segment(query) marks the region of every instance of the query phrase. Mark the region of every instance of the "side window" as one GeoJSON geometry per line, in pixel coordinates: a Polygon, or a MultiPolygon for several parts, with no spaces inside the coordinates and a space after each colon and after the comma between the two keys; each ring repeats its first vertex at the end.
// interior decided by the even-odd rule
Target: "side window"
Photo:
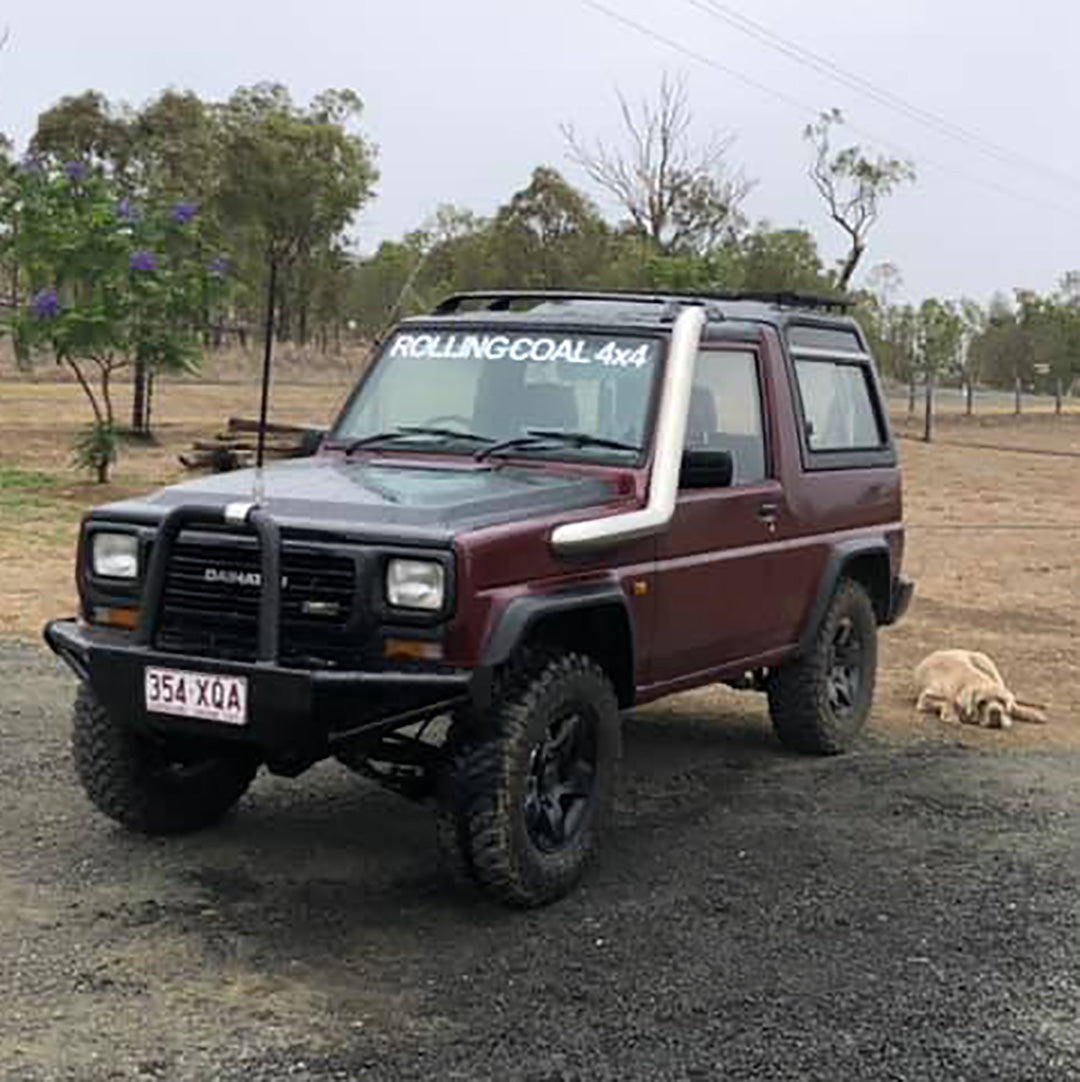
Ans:
{"type": "Polygon", "coordinates": [[[842,451],[879,449],[885,443],[873,405],[867,369],[863,365],[827,360],[796,360],[795,365],[806,426],[808,444],[811,451],[842,451]]]}
{"type": "Polygon", "coordinates": [[[697,357],[688,414],[685,445],[689,449],[725,449],[732,453],[734,467],[733,485],[747,485],[763,481],[766,476],[766,461],[757,360],[754,353],[703,349],[697,357]]]}

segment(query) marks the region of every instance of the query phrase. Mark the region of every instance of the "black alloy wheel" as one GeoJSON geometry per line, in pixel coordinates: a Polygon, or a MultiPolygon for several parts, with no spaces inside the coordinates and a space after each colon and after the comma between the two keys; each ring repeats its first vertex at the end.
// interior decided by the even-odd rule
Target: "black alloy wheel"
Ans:
{"type": "Polygon", "coordinates": [[[866,725],[873,702],[877,661],[877,616],[870,596],[864,584],[847,578],[838,585],[819,628],[806,650],[771,673],[767,686],[770,713],[776,733],[783,744],[793,750],[813,754],[839,754],[852,748],[866,725]]]}
{"type": "Polygon", "coordinates": [[[524,801],[527,830],[534,844],[543,852],[556,852],[572,842],[586,819],[593,793],[597,760],[596,717],[589,710],[578,708],[559,716],[550,725],[543,739],[532,751],[524,801]]]}
{"type": "Polygon", "coordinates": [[[612,813],[621,751],[621,727],[618,699],[608,674],[592,659],[578,653],[549,648],[527,650],[508,667],[497,683],[490,708],[477,716],[466,713],[455,720],[448,737],[446,765],[437,788],[436,834],[442,867],[456,884],[471,882],[504,903],[519,907],[543,906],[564,896],[578,883],[595,854],[612,813]]]}
{"type": "Polygon", "coordinates": [[[830,647],[827,677],[827,697],[829,707],[838,720],[847,720],[853,713],[859,700],[859,692],[862,681],[862,644],[853,619],[846,616],[838,621],[830,647]]]}

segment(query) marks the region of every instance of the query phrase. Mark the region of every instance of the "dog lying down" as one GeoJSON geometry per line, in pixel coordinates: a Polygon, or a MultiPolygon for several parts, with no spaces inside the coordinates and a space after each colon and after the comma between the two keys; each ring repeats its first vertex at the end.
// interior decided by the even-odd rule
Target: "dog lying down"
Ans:
{"type": "Polygon", "coordinates": [[[915,668],[915,679],[918,695],[917,708],[920,712],[936,714],[941,719],[994,728],[1009,728],[1014,721],[1046,723],[1046,706],[1019,701],[1008,688],[993,661],[986,654],[964,650],[942,650],[929,655],[915,668]]]}

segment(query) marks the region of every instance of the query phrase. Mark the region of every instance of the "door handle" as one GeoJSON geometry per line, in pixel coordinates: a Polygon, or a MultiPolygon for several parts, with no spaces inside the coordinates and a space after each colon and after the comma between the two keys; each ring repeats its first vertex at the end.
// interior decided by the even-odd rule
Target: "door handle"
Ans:
{"type": "Polygon", "coordinates": [[[775,523],[778,517],[780,508],[778,503],[767,502],[759,505],[757,516],[758,520],[767,523],[775,523]]]}

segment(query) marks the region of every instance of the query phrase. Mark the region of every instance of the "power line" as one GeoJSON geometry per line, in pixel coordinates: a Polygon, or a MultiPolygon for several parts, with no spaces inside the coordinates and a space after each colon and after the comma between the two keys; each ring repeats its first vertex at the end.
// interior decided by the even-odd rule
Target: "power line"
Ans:
{"type": "Polygon", "coordinates": [[[927,109],[919,106],[785,37],[718,0],[686,0],[692,7],[732,27],[791,59],[936,132],[1005,164],[1029,169],[1058,182],[1080,188],[1080,179],[1017,152],[927,109]]]}
{"type": "MultiPolygon", "coordinates": [[[[692,48],[596,0],[579,0],[582,4],[695,61],[722,73],[781,102],[804,116],[816,119],[821,111],[794,97],[692,48]]],[[[1080,218],[1080,208],[1069,207],[1022,192],[1018,192],[987,177],[972,174],[952,166],[945,165],[922,154],[916,155],[909,150],[858,125],[845,122],[849,129],[925,166],[956,177],[968,183],[995,191],[1010,198],[1072,217],[1080,218]]]]}

